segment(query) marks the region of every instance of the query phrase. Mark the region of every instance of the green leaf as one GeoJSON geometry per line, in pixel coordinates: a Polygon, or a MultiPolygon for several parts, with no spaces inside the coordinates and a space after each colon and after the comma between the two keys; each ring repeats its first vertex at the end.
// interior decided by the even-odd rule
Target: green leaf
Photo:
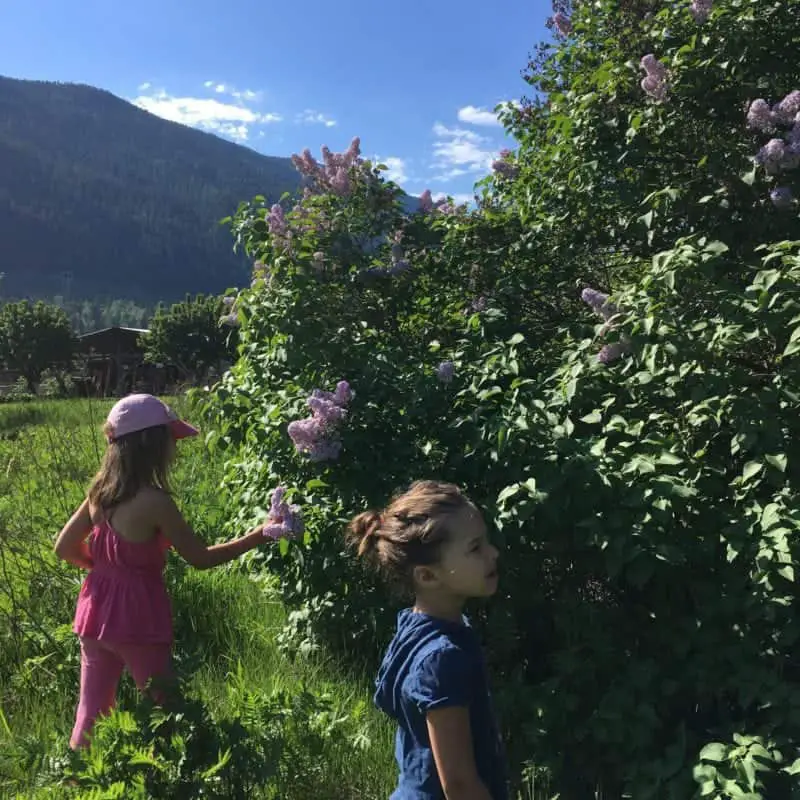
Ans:
{"type": "Polygon", "coordinates": [[[781,472],[785,472],[787,465],[787,456],[784,454],[779,454],[775,455],[765,455],[765,461],[770,465],[781,472]]]}
{"type": "Polygon", "coordinates": [[[757,166],[754,166],[750,171],[743,173],[740,177],[743,182],[748,185],[752,186],[755,180],[757,172],[757,166]]]}
{"type": "Polygon", "coordinates": [[[699,756],[701,760],[719,763],[724,761],[727,759],[728,747],[722,743],[713,742],[706,745],[701,751],[699,756]]]}
{"type": "Polygon", "coordinates": [[[763,463],[755,461],[750,461],[745,466],[743,470],[742,477],[743,482],[747,482],[753,478],[764,469],[763,463]]]}

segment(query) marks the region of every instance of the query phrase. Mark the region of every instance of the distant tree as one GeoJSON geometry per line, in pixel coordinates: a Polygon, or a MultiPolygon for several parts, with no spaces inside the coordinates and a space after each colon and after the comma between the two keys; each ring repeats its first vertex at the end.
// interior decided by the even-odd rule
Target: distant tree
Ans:
{"type": "Polygon", "coordinates": [[[146,350],[146,357],[150,362],[175,364],[194,377],[204,376],[212,366],[218,368],[221,362],[233,359],[238,341],[237,330],[221,325],[220,320],[225,311],[222,297],[198,295],[193,298],[187,295],[184,301],[165,307],[158,308],[150,323],[149,332],[142,340],[146,350]]]}
{"type": "Polygon", "coordinates": [[[0,305],[0,363],[9,370],[19,371],[24,378],[30,391],[34,392],[43,372],[47,369],[66,370],[72,363],[75,350],[75,341],[68,316],[61,308],[40,301],[33,304],[28,300],[0,305]]]}

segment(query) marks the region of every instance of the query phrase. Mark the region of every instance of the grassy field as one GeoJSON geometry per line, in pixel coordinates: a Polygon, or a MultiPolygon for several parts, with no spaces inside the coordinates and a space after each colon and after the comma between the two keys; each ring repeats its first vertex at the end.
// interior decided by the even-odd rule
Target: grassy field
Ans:
{"type": "MultiPolygon", "coordinates": [[[[104,447],[100,428],[110,402],[76,400],[0,405],[0,798],[59,796],[59,789],[42,794],[40,777],[49,760],[65,752],[78,691],[78,647],[69,627],[82,574],[76,569],[56,562],[51,553],[52,539],[80,502],[104,447]]],[[[266,583],[256,583],[235,569],[222,568],[205,572],[190,570],[176,559],[168,567],[176,621],[176,661],[189,680],[190,694],[222,713],[238,697],[228,689],[232,684],[267,693],[305,689],[331,700],[334,714],[356,721],[358,739],[329,737],[315,756],[312,784],[297,791],[307,798],[378,798],[390,795],[395,775],[392,727],[371,707],[369,677],[348,677],[323,661],[289,660],[275,646],[275,634],[282,625],[284,611],[266,583]]],[[[182,443],[174,474],[174,487],[180,505],[197,531],[209,540],[216,537],[227,512],[219,487],[221,464],[199,439],[182,443]]],[[[133,707],[137,696],[126,677],[120,694],[122,707],[133,707]]]]}

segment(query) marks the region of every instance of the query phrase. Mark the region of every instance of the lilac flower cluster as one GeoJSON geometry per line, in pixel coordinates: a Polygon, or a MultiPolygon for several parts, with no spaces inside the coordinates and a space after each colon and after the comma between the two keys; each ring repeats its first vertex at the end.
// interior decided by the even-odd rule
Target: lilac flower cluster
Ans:
{"type": "Polygon", "coordinates": [[[288,225],[283,208],[280,204],[274,204],[271,208],[266,220],[271,234],[275,237],[285,237],[288,231],[288,225]]]}
{"type": "Polygon", "coordinates": [[[451,383],[455,375],[455,364],[451,361],[447,360],[440,363],[437,368],[436,375],[439,381],[445,384],[451,383]]]}
{"type": "Polygon", "coordinates": [[[371,267],[363,270],[359,274],[368,277],[395,277],[411,270],[411,265],[405,257],[403,248],[397,240],[391,247],[391,265],[386,267],[380,266],[371,267]]]}
{"type": "Polygon", "coordinates": [[[460,204],[456,204],[445,198],[440,198],[436,203],[433,209],[443,215],[452,216],[459,214],[459,213],[467,210],[467,203],[460,204]]]}
{"type": "MultiPolygon", "coordinates": [[[[434,201],[430,190],[426,189],[419,197],[419,212],[427,214],[436,211],[446,215],[453,215],[466,208],[466,204],[458,206],[449,201],[446,197],[442,197],[434,201]]],[[[511,151],[502,151],[506,153],[511,151]]]]}
{"type": "Polygon", "coordinates": [[[285,487],[277,487],[272,494],[270,510],[263,528],[263,537],[271,539],[289,538],[300,535],[304,532],[304,524],[301,509],[297,504],[288,505],[284,500],[286,492],[285,487]]]}
{"type": "Polygon", "coordinates": [[[352,392],[347,381],[339,381],[334,392],[330,392],[314,389],[307,402],[312,411],[311,417],[294,421],[288,425],[288,433],[293,442],[298,453],[306,455],[313,461],[335,460],[341,452],[342,444],[339,434],[339,427],[347,415],[346,407],[352,398],[352,392]]]}
{"type": "MultiPolygon", "coordinates": [[[[581,299],[585,302],[600,316],[604,319],[604,324],[597,335],[602,337],[615,327],[614,318],[619,313],[616,305],[610,302],[608,295],[595,289],[588,287],[581,292],[581,299]]],[[[628,345],[624,340],[603,345],[597,356],[599,363],[607,365],[618,359],[628,351],[628,345]]]]}
{"type": "Polygon", "coordinates": [[[493,161],[492,166],[492,170],[497,174],[509,180],[515,179],[519,174],[519,167],[512,161],[513,155],[509,149],[503,149],[499,154],[499,158],[493,161]]]}
{"type": "Polygon", "coordinates": [[[427,188],[420,196],[419,200],[420,202],[419,210],[423,213],[429,213],[433,210],[434,206],[431,191],[427,188]]]}
{"type": "Polygon", "coordinates": [[[713,4],[712,0],[693,0],[693,1],[690,7],[690,12],[695,21],[699,24],[705,23],[711,14],[713,4]]]}
{"type": "MultiPolygon", "coordinates": [[[[783,134],[780,138],[776,135],[760,148],[755,157],[755,162],[763,167],[768,174],[773,176],[796,169],[800,164],[800,90],[794,90],[773,106],[760,98],[753,101],[748,108],[747,121],[749,127],[765,134],[783,134]]],[[[791,190],[786,187],[777,187],[770,192],[770,199],[775,207],[781,209],[790,207],[794,201],[791,190]]]]}
{"type": "Polygon", "coordinates": [[[559,11],[551,17],[549,21],[549,26],[555,29],[558,35],[565,37],[572,33],[573,28],[571,20],[566,14],[561,11],[559,11]]]}
{"type": "Polygon", "coordinates": [[[480,295],[471,302],[469,309],[470,312],[475,313],[482,313],[487,309],[488,305],[488,298],[484,295],[480,295]]]}
{"type": "Polygon", "coordinates": [[[645,93],[657,101],[662,101],[666,98],[668,90],[668,75],[666,67],[656,59],[653,54],[647,54],[641,59],[640,66],[646,73],[646,77],[641,82],[641,86],[645,93]]]}
{"type": "Polygon", "coordinates": [[[321,192],[329,191],[339,196],[344,197],[350,194],[352,187],[350,171],[353,167],[361,164],[360,151],[360,137],[355,137],[347,150],[342,153],[334,153],[326,146],[322,147],[323,164],[321,164],[313,157],[309,149],[305,149],[301,155],[292,155],[291,159],[297,170],[304,176],[309,178],[313,181],[316,191],[321,192]]]}

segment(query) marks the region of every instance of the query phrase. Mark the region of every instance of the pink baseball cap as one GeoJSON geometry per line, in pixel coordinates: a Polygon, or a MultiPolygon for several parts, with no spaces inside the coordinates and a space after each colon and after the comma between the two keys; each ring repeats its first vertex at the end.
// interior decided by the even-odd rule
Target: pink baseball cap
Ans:
{"type": "Polygon", "coordinates": [[[153,427],[164,425],[169,426],[176,440],[196,435],[200,432],[195,428],[179,418],[172,409],[155,396],[148,394],[131,394],[119,400],[108,413],[107,421],[111,429],[109,436],[109,441],[113,441],[127,434],[153,427]]]}

